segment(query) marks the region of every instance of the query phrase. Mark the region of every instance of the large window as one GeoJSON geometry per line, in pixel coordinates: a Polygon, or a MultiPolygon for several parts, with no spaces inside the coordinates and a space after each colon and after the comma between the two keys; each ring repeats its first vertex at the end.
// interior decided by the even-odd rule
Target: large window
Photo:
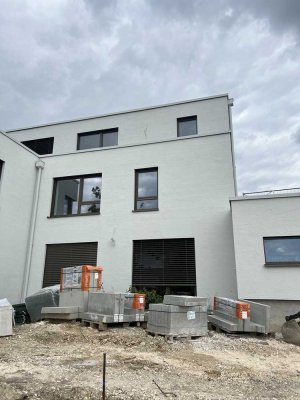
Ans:
{"type": "Polygon", "coordinates": [[[167,291],[167,293],[196,295],[196,275],[195,252],[195,247],[194,238],[178,238],[174,239],[135,240],[133,240],[133,262],[132,285],[138,289],[155,289],[163,294],[167,291]]]}
{"type": "Polygon", "coordinates": [[[294,236],[292,237],[279,237],[263,238],[264,244],[265,257],[266,265],[287,264],[300,264],[300,236],[294,236]]]}
{"type": "Polygon", "coordinates": [[[103,147],[114,146],[118,145],[118,128],[114,128],[112,129],[108,129],[89,132],[82,133],[78,134],[78,139],[77,150],[82,150],[86,149],[103,147]]]}
{"type": "Polygon", "coordinates": [[[177,121],[177,136],[180,137],[194,135],[198,134],[197,133],[197,116],[190,116],[188,117],[178,118],[177,121]]]}
{"type": "Polygon", "coordinates": [[[140,169],[135,171],[135,211],[145,211],[158,210],[158,168],[150,168],[148,169],[140,169]]]}
{"type": "Polygon", "coordinates": [[[52,205],[51,215],[52,217],[61,216],[70,216],[79,215],[96,214],[100,214],[101,190],[102,178],[100,174],[96,175],[91,175],[57,178],[54,181],[54,185],[52,205]]]}
{"type": "Polygon", "coordinates": [[[48,138],[39,139],[24,141],[21,143],[24,144],[24,145],[35,152],[40,155],[51,154],[52,154],[53,150],[54,137],[50,137],[48,138]]]}

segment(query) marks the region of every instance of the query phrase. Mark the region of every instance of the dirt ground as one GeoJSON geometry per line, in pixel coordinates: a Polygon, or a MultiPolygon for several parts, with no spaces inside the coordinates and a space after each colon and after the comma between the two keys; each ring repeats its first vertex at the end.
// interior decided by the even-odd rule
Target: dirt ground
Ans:
{"type": "Polygon", "coordinates": [[[161,337],[152,337],[140,328],[114,328],[104,332],[88,327],[81,327],[79,323],[50,324],[45,322],[16,327],[14,336],[0,339],[0,400],[42,399],[49,400],[66,400],[101,399],[103,351],[107,353],[107,399],[211,399],[300,399],[300,348],[272,338],[265,339],[257,337],[233,336],[212,332],[210,336],[195,340],[167,342],[161,337]]]}

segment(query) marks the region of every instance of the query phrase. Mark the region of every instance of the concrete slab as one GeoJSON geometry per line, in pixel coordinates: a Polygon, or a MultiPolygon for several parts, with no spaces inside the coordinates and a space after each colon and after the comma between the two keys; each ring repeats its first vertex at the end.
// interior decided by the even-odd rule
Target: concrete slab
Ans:
{"type": "Polygon", "coordinates": [[[171,305],[186,306],[199,306],[206,307],[206,312],[208,302],[207,298],[202,297],[188,296],[167,295],[165,295],[163,300],[163,304],[171,305]]]}

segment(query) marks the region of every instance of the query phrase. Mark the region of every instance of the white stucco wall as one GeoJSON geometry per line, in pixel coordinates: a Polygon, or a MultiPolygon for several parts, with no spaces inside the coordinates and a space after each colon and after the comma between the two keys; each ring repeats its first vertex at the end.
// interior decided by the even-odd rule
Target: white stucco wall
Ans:
{"type": "Polygon", "coordinates": [[[32,202],[36,172],[35,163],[38,159],[34,154],[9,138],[0,133],[0,159],[5,162],[0,181],[0,272],[1,276],[0,283],[0,298],[7,297],[11,302],[16,303],[20,301],[21,285],[25,263],[29,226],[31,214],[32,202]]]}
{"type": "Polygon", "coordinates": [[[265,266],[265,262],[263,241],[263,237],[282,236],[300,236],[300,196],[293,197],[280,197],[253,199],[231,200],[237,277],[238,293],[240,298],[256,299],[285,300],[300,300],[300,267],[290,266],[275,267],[265,266]]]}
{"type": "Polygon", "coordinates": [[[227,132],[230,131],[228,113],[228,95],[221,95],[223,96],[192,101],[171,105],[129,112],[121,113],[89,119],[77,120],[72,122],[55,124],[27,129],[16,130],[8,132],[15,140],[22,141],[40,138],[54,137],[54,143],[53,154],[59,154],[73,152],[77,150],[77,133],[119,127],[118,142],[119,146],[141,143],[173,139],[177,138],[177,118],[194,115],[197,115],[198,129],[198,135],[209,135],[227,132]]]}
{"type": "Polygon", "coordinates": [[[103,149],[58,156],[50,156],[42,158],[46,165],[43,172],[31,271],[29,293],[38,290],[42,285],[46,248],[46,244],[82,242],[98,242],[98,264],[104,266],[104,286],[106,290],[125,290],[130,286],[132,270],[132,240],[195,237],[198,295],[211,296],[215,294],[231,296],[236,296],[236,284],[230,207],[228,198],[234,195],[234,189],[230,134],[212,136],[187,138],[168,142],[120,148],[103,149]],[[82,175],[102,172],[102,197],[100,215],[59,218],[49,218],[51,206],[53,183],[55,177],[82,175]],[[140,213],[134,213],[134,169],[158,166],[158,175],[159,211],[140,213]],[[115,245],[112,244],[111,238],[115,239],[115,245]]]}

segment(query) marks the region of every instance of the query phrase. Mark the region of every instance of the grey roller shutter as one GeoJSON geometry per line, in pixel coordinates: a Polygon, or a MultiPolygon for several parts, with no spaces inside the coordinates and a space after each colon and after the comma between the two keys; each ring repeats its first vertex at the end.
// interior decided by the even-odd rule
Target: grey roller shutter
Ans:
{"type": "Polygon", "coordinates": [[[89,242],[87,243],[79,243],[57,244],[51,244],[47,245],[45,266],[43,283],[43,287],[45,287],[60,283],[60,274],[61,268],[65,267],[81,265],[97,265],[97,254],[98,242],[89,242]]]}
{"type": "Polygon", "coordinates": [[[138,287],[169,286],[178,286],[182,287],[187,286],[193,287],[196,286],[195,246],[194,242],[194,238],[180,238],[178,239],[137,240],[133,241],[133,266],[132,285],[138,287]]]}

